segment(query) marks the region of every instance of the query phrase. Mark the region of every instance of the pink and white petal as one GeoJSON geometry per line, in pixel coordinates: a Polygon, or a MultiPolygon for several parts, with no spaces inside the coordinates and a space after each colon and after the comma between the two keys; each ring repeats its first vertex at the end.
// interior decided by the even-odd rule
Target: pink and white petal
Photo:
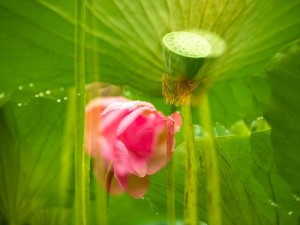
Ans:
{"type": "Polygon", "coordinates": [[[124,176],[128,174],[129,173],[133,172],[132,166],[131,165],[130,156],[128,151],[124,143],[119,140],[116,140],[114,144],[114,170],[117,176],[124,176]]]}
{"type": "Polygon", "coordinates": [[[133,105],[133,107],[145,107],[151,110],[156,110],[155,108],[151,103],[142,101],[131,101],[133,105]]]}
{"type": "Polygon", "coordinates": [[[121,110],[125,109],[131,111],[138,108],[142,107],[146,107],[152,110],[155,110],[154,106],[151,104],[146,102],[138,101],[128,101],[124,102],[116,102],[108,105],[103,112],[103,114],[105,114],[111,111],[117,110],[121,110]]]}
{"type": "MultiPolygon", "coordinates": [[[[104,118],[107,120],[103,120],[103,118],[101,114],[104,109],[110,104],[117,101],[121,102],[128,101],[126,98],[118,96],[118,97],[97,98],[89,102],[87,106],[86,105],[85,126],[85,130],[86,134],[85,135],[85,139],[86,151],[91,155],[95,157],[99,157],[99,153],[104,149],[107,151],[111,150],[111,147],[107,149],[107,145],[105,143],[101,144],[99,141],[99,137],[103,137],[103,125],[107,124],[108,121],[111,125],[112,115],[108,118],[110,119],[104,118]]],[[[113,130],[109,128],[109,133],[113,134],[113,130]]],[[[106,137],[110,139],[112,135],[106,137]]]]}
{"type": "Polygon", "coordinates": [[[171,119],[175,122],[174,123],[175,132],[178,132],[180,130],[182,123],[182,118],[179,112],[176,112],[172,114],[168,117],[173,118],[171,119]]]}
{"type": "Polygon", "coordinates": [[[135,198],[142,198],[146,193],[148,189],[149,185],[149,176],[141,177],[143,178],[132,175],[131,175],[129,176],[128,176],[126,192],[130,195],[135,198]]]}
{"type": "Polygon", "coordinates": [[[116,128],[117,130],[118,125],[126,115],[130,113],[131,112],[126,109],[114,110],[109,112],[105,114],[102,113],[101,116],[101,120],[100,127],[103,133],[103,135],[106,135],[106,132],[111,133],[112,130],[114,130],[114,135],[116,132],[116,128]]]}
{"type": "Polygon", "coordinates": [[[122,110],[124,109],[129,110],[130,108],[129,106],[131,105],[131,101],[126,101],[124,102],[114,102],[108,105],[107,106],[103,111],[102,114],[104,114],[104,115],[112,111],[118,110],[122,110]]]}
{"type": "Polygon", "coordinates": [[[89,111],[94,109],[98,109],[102,112],[108,105],[113,103],[116,102],[125,102],[129,100],[121,96],[117,96],[115,97],[102,97],[96,98],[92,100],[88,103],[86,107],[86,111],[89,111]]]}
{"type": "Polygon", "coordinates": [[[111,140],[108,139],[104,136],[98,136],[96,142],[95,140],[96,145],[95,148],[92,149],[92,153],[91,155],[96,158],[103,158],[108,161],[113,161],[114,159],[114,154],[113,143],[112,145],[111,140]]]}
{"type": "Polygon", "coordinates": [[[133,168],[134,172],[135,175],[139,177],[144,177],[146,175],[147,171],[147,163],[145,159],[138,156],[134,153],[130,152],[130,158],[131,164],[133,168]]]}

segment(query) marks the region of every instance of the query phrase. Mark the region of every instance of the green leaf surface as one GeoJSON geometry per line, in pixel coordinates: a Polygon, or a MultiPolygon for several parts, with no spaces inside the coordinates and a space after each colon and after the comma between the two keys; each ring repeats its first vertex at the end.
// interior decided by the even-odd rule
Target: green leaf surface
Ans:
{"type": "MultiPolygon", "coordinates": [[[[57,207],[60,207],[62,199],[60,199],[60,180],[61,164],[60,159],[62,148],[62,135],[65,116],[65,105],[52,100],[36,100],[31,102],[26,106],[19,106],[12,102],[7,103],[4,107],[0,109],[0,169],[0,218],[1,224],[23,224],[30,223],[31,220],[36,220],[46,214],[49,216],[53,210],[57,215],[57,207]]],[[[59,216],[65,213],[65,209],[60,208],[61,212],[59,216]]]]}
{"type": "Polygon", "coordinates": [[[274,148],[274,155],[278,169],[281,174],[288,182],[291,186],[295,194],[295,198],[300,195],[300,159],[299,155],[300,149],[300,138],[299,140],[300,130],[299,126],[300,122],[300,104],[300,94],[299,90],[300,82],[300,60],[300,40],[297,40],[284,48],[275,55],[268,65],[267,70],[268,76],[272,89],[272,95],[270,104],[266,113],[266,117],[272,128],[272,140],[274,148]]]}
{"type": "MultiPolygon", "coordinates": [[[[282,179],[277,170],[273,157],[273,152],[270,135],[270,131],[253,132],[250,137],[246,136],[236,136],[218,137],[216,140],[219,162],[222,196],[222,210],[223,224],[230,225],[237,225],[241,224],[250,225],[267,225],[282,224],[297,225],[300,214],[300,203],[294,197],[289,185],[282,179]]],[[[165,169],[159,173],[151,177],[151,183],[149,192],[142,200],[133,200],[125,196],[111,198],[111,203],[109,213],[112,224],[143,224],[143,220],[153,221],[153,224],[163,224],[166,220],[167,170],[165,169]],[[119,218],[131,207],[137,212],[126,216],[126,220],[120,222],[119,218]]],[[[174,162],[175,166],[176,194],[176,213],[178,221],[182,220],[183,216],[184,174],[184,165],[183,158],[185,155],[183,145],[180,145],[176,148],[174,162]]],[[[205,180],[206,172],[202,161],[203,157],[201,150],[204,141],[200,138],[196,143],[201,174],[199,176],[200,182],[198,188],[199,197],[198,201],[199,211],[199,219],[207,222],[206,195],[205,180]]]]}
{"type": "MultiPolygon", "coordinates": [[[[62,147],[62,142],[74,140],[62,140],[65,121],[66,108],[64,103],[53,100],[38,98],[26,106],[19,106],[13,102],[8,102],[1,110],[1,164],[1,177],[0,181],[1,195],[1,219],[3,223],[12,222],[19,224],[30,222],[34,224],[68,224],[62,218],[72,222],[71,205],[65,205],[61,196],[61,187],[59,174],[64,174],[64,166],[69,166],[73,159],[72,155],[61,164],[60,159],[65,155],[67,150],[62,147]]],[[[283,224],[296,225],[299,217],[300,204],[288,185],[277,172],[269,131],[251,133],[251,137],[245,136],[235,136],[217,137],[216,141],[221,179],[223,224],[230,225],[243,224],[247,225],[260,224],[264,225],[283,224]]],[[[149,224],[165,224],[167,219],[166,209],[167,205],[167,170],[163,169],[162,171],[151,177],[151,185],[148,193],[143,199],[137,200],[125,195],[117,197],[110,196],[108,215],[110,224],[130,225],[149,224]]],[[[185,155],[183,145],[179,145],[175,151],[174,163],[175,167],[176,214],[178,222],[183,221],[184,185],[184,164],[182,159],[185,155]]],[[[204,139],[199,138],[196,142],[197,155],[200,170],[198,191],[199,195],[199,220],[206,222],[206,173],[203,158],[202,148],[204,139]]],[[[99,213],[92,189],[90,213],[94,214],[99,213]]],[[[70,179],[70,183],[67,196],[70,203],[74,197],[72,185],[72,172],[70,178],[65,177],[64,179],[70,179]]],[[[97,224],[96,220],[91,216],[90,224],[97,224]]],[[[91,189],[95,187],[92,183],[91,189]]]]}
{"type": "MultiPolygon", "coordinates": [[[[249,121],[261,114],[269,100],[269,81],[272,87],[271,102],[265,116],[272,127],[272,145],[268,131],[253,133],[250,137],[232,136],[217,138],[217,142],[222,184],[222,211],[225,225],[254,224],[269,225],[280,224],[297,225],[299,221],[299,198],[300,194],[299,177],[299,109],[299,41],[287,47],[274,57],[268,67],[269,80],[262,79],[263,69],[270,58],[284,46],[300,37],[300,2],[296,0],[235,0],[231,1],[191,0],[101,0],[88,2],[86,9],[87,20],[86,33],[86,82],[100,81],[128,86],[137,90],[139,98],[154,101],[162,111],[168,111],[161,98],[161,77],[165,70],[161,50],[161,38],[168,32],[179,30],[207,30],[216,33],[226,41],[227,49],[222,57],[208,62],[198,76],[204,78],[199,89],[195,91],[195,105],[199,104],[197,98],[208,87],[213,121],[228,125],[242,119],[249,121]]],[[[65,127],[66,120],[75,113],[66,110],[67,88],[74,85],[75,17],[74,1],[42,0],[0,0],[0,155],[0,224],[67,224],[65,220],[72,221],[71,206],[74,196],[72,185],[73,172],[69,171],[73,161],[73,155],[64,147],[73,148],[72,127],[65,127]]],[[[111,197],[108,213],[110,224],[166,224],[166,212],[167,170],[162,170],[159,174],[152,176],[150,190],[144,199],[136,200],[124,195],[120,197],[111,197]]],[[[179,146],[175,153],[176,201],[177,222],[183,221],[184,185],[183,147],[179,146]]],[[[201,148],[203,143],[200,139],[197,143],[200,171],[199,194],[199,213],[201,221],[206,221],[206,204],[205,172],[201,148]]],[[[91,214],[99,213],[92,195],[91,214]]],[[[98,224],[95,219],[91,223],[98,224]]]]}
{"type": "MultiPolygon", "coordinates": [[[[200,73],[208,78],[203,81],[205,86],[209,83],[214,83],[209,95],[211,99],[213,120],[226,124],[231,124],[238,120],[257,116],[255,100],[251,86],[247,85],[247,78],[251,75],[260,75],[265,63],[284,45],[300,36],[300,2],[296,0],[268,0],[264,1],[250,0],[246,1],[238,0],[231,1],[165,0],[150,1],[144,0],[133,1],[129,0],[101,0],[99,1],[88,1],[86,8],[87,12],[86,41],[86,68],[87,82],[98,80],[112,83],[129,85],[141,91],[155,95],[161,95],[161,78],[165,70],[161,50],[161,38],[170,31],[185,30],[207,30],[220,36],[226,41],[227,49],[224,55],[216,60],[208,61],[206,66],[200,73]]],[[[0,76],[0,91],[13,99],[27,99],[50,90],[54,90],[74,84],[74,1],[42,0],[37,1],[31,0],[13,0],[9,1],[0,1],[0,25],[1,29],[0,44],[0,59],[1,63],[0,76]]]]}

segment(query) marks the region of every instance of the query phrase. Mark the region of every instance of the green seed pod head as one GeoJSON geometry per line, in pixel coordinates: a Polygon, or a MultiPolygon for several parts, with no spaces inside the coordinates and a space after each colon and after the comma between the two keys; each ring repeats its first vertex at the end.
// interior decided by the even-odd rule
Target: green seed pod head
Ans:
{"type": "Polygon", "coordinates": [[[176,79],[181,80],[188,80],[193,79],[203,65],[206,59],[209,55],[211,51],[211,46],[209,42],[204,38],[200,35],[196,33],[183,31],[179,31],[177,32],[172,32],[165,35],[162,40],[162,48],[165,65],[168,74],[176,79]]]}

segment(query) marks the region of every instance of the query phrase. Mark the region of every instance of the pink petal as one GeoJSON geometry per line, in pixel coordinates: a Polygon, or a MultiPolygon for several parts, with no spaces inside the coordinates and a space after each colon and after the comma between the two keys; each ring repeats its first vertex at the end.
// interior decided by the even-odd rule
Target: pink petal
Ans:
{"type": "MultiPolygon", "coordinates": [[[[175,126],[176,126],[174,122],[170,119],[168,120],[167,121],[167,130],[168,128],[167,133],[167,160],[169,161],[170,158],[173,152],[175,143],[175,126]]],[[[179,126],[178,130],[180,128],[179,126]]]]}
{"type": "Polygon", "coordinates": [[[175,124],[175,132],[178,132],[179,131],[182,124],[182,120],[181,116],[179,112],[176,112],[172,114],[168,117],[171,117],[173,120],[175,124]]]}
{"type": "Polygon", "coordinates": [[[175,113],[165,119],[165,129],[160,135],[158,140],[156,149],[154,150],[153,154],[150,159],[148,165],[148,170],[147,174],[153,174],[155,173],[165,166],[169,161],[173,153],[175,141],[175,123],[177,122],[178,129],[180,128],[181,122],[181,117],[179,113],[175,113]]]}
{"type": "Polygon", "coordinates": [[[106,136],[99,135],[94,143],[96,143],[96,147],[95,150],[93,150],[91,155],[96,158],[101,158],[99,157],[106,159],[104,160],[110,161],[114,160],[113,147],[113,146],[110,140],[105,137],[106,136]]]}
{"type": "Polygon", "coordinates": [[[170,152],[168,152],[167,137],[167,130],[164,130],[166,131],[160,134],[162,135],[159,136],[157,144],[155,149],[148,163],[148,169],[147,174],[151,175],[157,172],[161,169],[166,165],[170,158],[170,152]]]}
{"type": "Polygon", "coordinates": [[[118,195],[122,193],[123,191],[124,193],[124,190],[120,185],[117,179],[116,180],[116,176],[113,176],[111,183],[111,186],[109,191],[111,194],[118,195]]]}
{"type": "Polygon", "coordinates": [[[118,126],[117,134],[118,136],[122,134],[129,126],[133,124],[133,123],[137,118],[141,116],[141,114],[147,109],[143,108],[138,108],[134,110],[122,119],[122,120],[118,126]]]}
{"type": "MultiPolygon", "coordinates": [[[[122,140],[126,146],[128,150],[145,159],[148,158],[152,151],[155,146],[156,139],[155,124],[155,118],[153,114],[149,114],[147,117],[143,115],[133,115],[134,120],[131,118],[128,119],[132,122],[126,127],[126,130],[123,130],[118,137],[118,139],[122,140]]],[[[126,120],[127,116],[123,119],[126,120]]],[[[128,117],[132,116],[130,114],[128,117]]],[[[136,112],[134,111],[132,114],[136,112]]],[[[126,126],[125,125],[122,129],[126,126]]]]}
{"type": "Polygon", "coordinates": [[[98,147],[96,143],[97,137],[98,126],[100,119],[101,107],[93,107],[95,108],[90,107],[88,108],[90,109],[86,110],[85,121],[85,145],[87,153],[93,155],[93,152],[98,150],[98,147]]]}
{"type": "Polygon", "coordinates": [[[163,147],[157,147],[163,150],[164,152],[161,151],[152,156],[149,162],[148,161],[147,174],[150,175],[154,174],[156,173],[164,167],[168,162],[168,158],[166,156],[166,146],[161,146],[163,147]]]}
{"type": "Polygon", "coordinates": [[[126,192],[130,195],[135,198],[139,198],[143,197],[146,193],[149,185],[149,176],[142,177],[142,178],[132,175],[129,175],[127,181],[127,185],[126,192]]]}
{"type": "Polygon", "coordinates": [[[114,155],[114,145],[116,138],[116,134],[118,126],[120,122],[127,113],[128,115],[128,111],[122,110],[118,111],[117,109],[116,111],[112,111],[104,115],[102,115],[102,123],[100,124],[101,128],[100,129],[100,134],[98,135],[98,139],[99,145],[103,147],[102,148],[103,156],[109,159],[109,160],[113,160],[115,156],[114,155]]]}
{"type": "Polygon", "coordinates": [[[107,186],[107,181],[108,173],[110,173],[113,171],[108,171],[108,165],[99,159],[97,160],[95,160],[94,169],[95,167],[95,173],[101,186],[105,187],[106,190],[115,195],[117,195],[123,192],[125,190],[121,188],[114,175],[113,176],[110,185],[110,187],[107,186]]]}
{"type": "Polygon", "coordinates": [[[128,175],[121,175],[116,173],[115,176],[116,179],[118,183],[122,190],[126,190],[128,181],[128,175]]]}

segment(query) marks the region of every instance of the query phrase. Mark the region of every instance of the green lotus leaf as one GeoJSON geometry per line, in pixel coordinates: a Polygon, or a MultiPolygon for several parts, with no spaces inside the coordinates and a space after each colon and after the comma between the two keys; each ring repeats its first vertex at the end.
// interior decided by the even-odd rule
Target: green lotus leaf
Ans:
{"type": "Polygon", "coordinates": [[[300,82],[299,70],[300,72],[300,64],[299,60],[300,54],[300,40],[298,40],[288,45],[275,55],[268,65],[267,68],[268,77],[272,88],[272,94],[271,101],[266,112],[266,116],[272,128],[272,140],[274,148],[274,153],[275,161],[279,171],[291,186],[295,194],[295,198],[300,195],[300,176],[298,171],[300,170],[300,157],[299,159],[300,144],[299,137],[300,133],[300,129],[298,125],[300,122],[299,112],[300,108],[299,102],[300,98],[299,88],[300,82]]]}

